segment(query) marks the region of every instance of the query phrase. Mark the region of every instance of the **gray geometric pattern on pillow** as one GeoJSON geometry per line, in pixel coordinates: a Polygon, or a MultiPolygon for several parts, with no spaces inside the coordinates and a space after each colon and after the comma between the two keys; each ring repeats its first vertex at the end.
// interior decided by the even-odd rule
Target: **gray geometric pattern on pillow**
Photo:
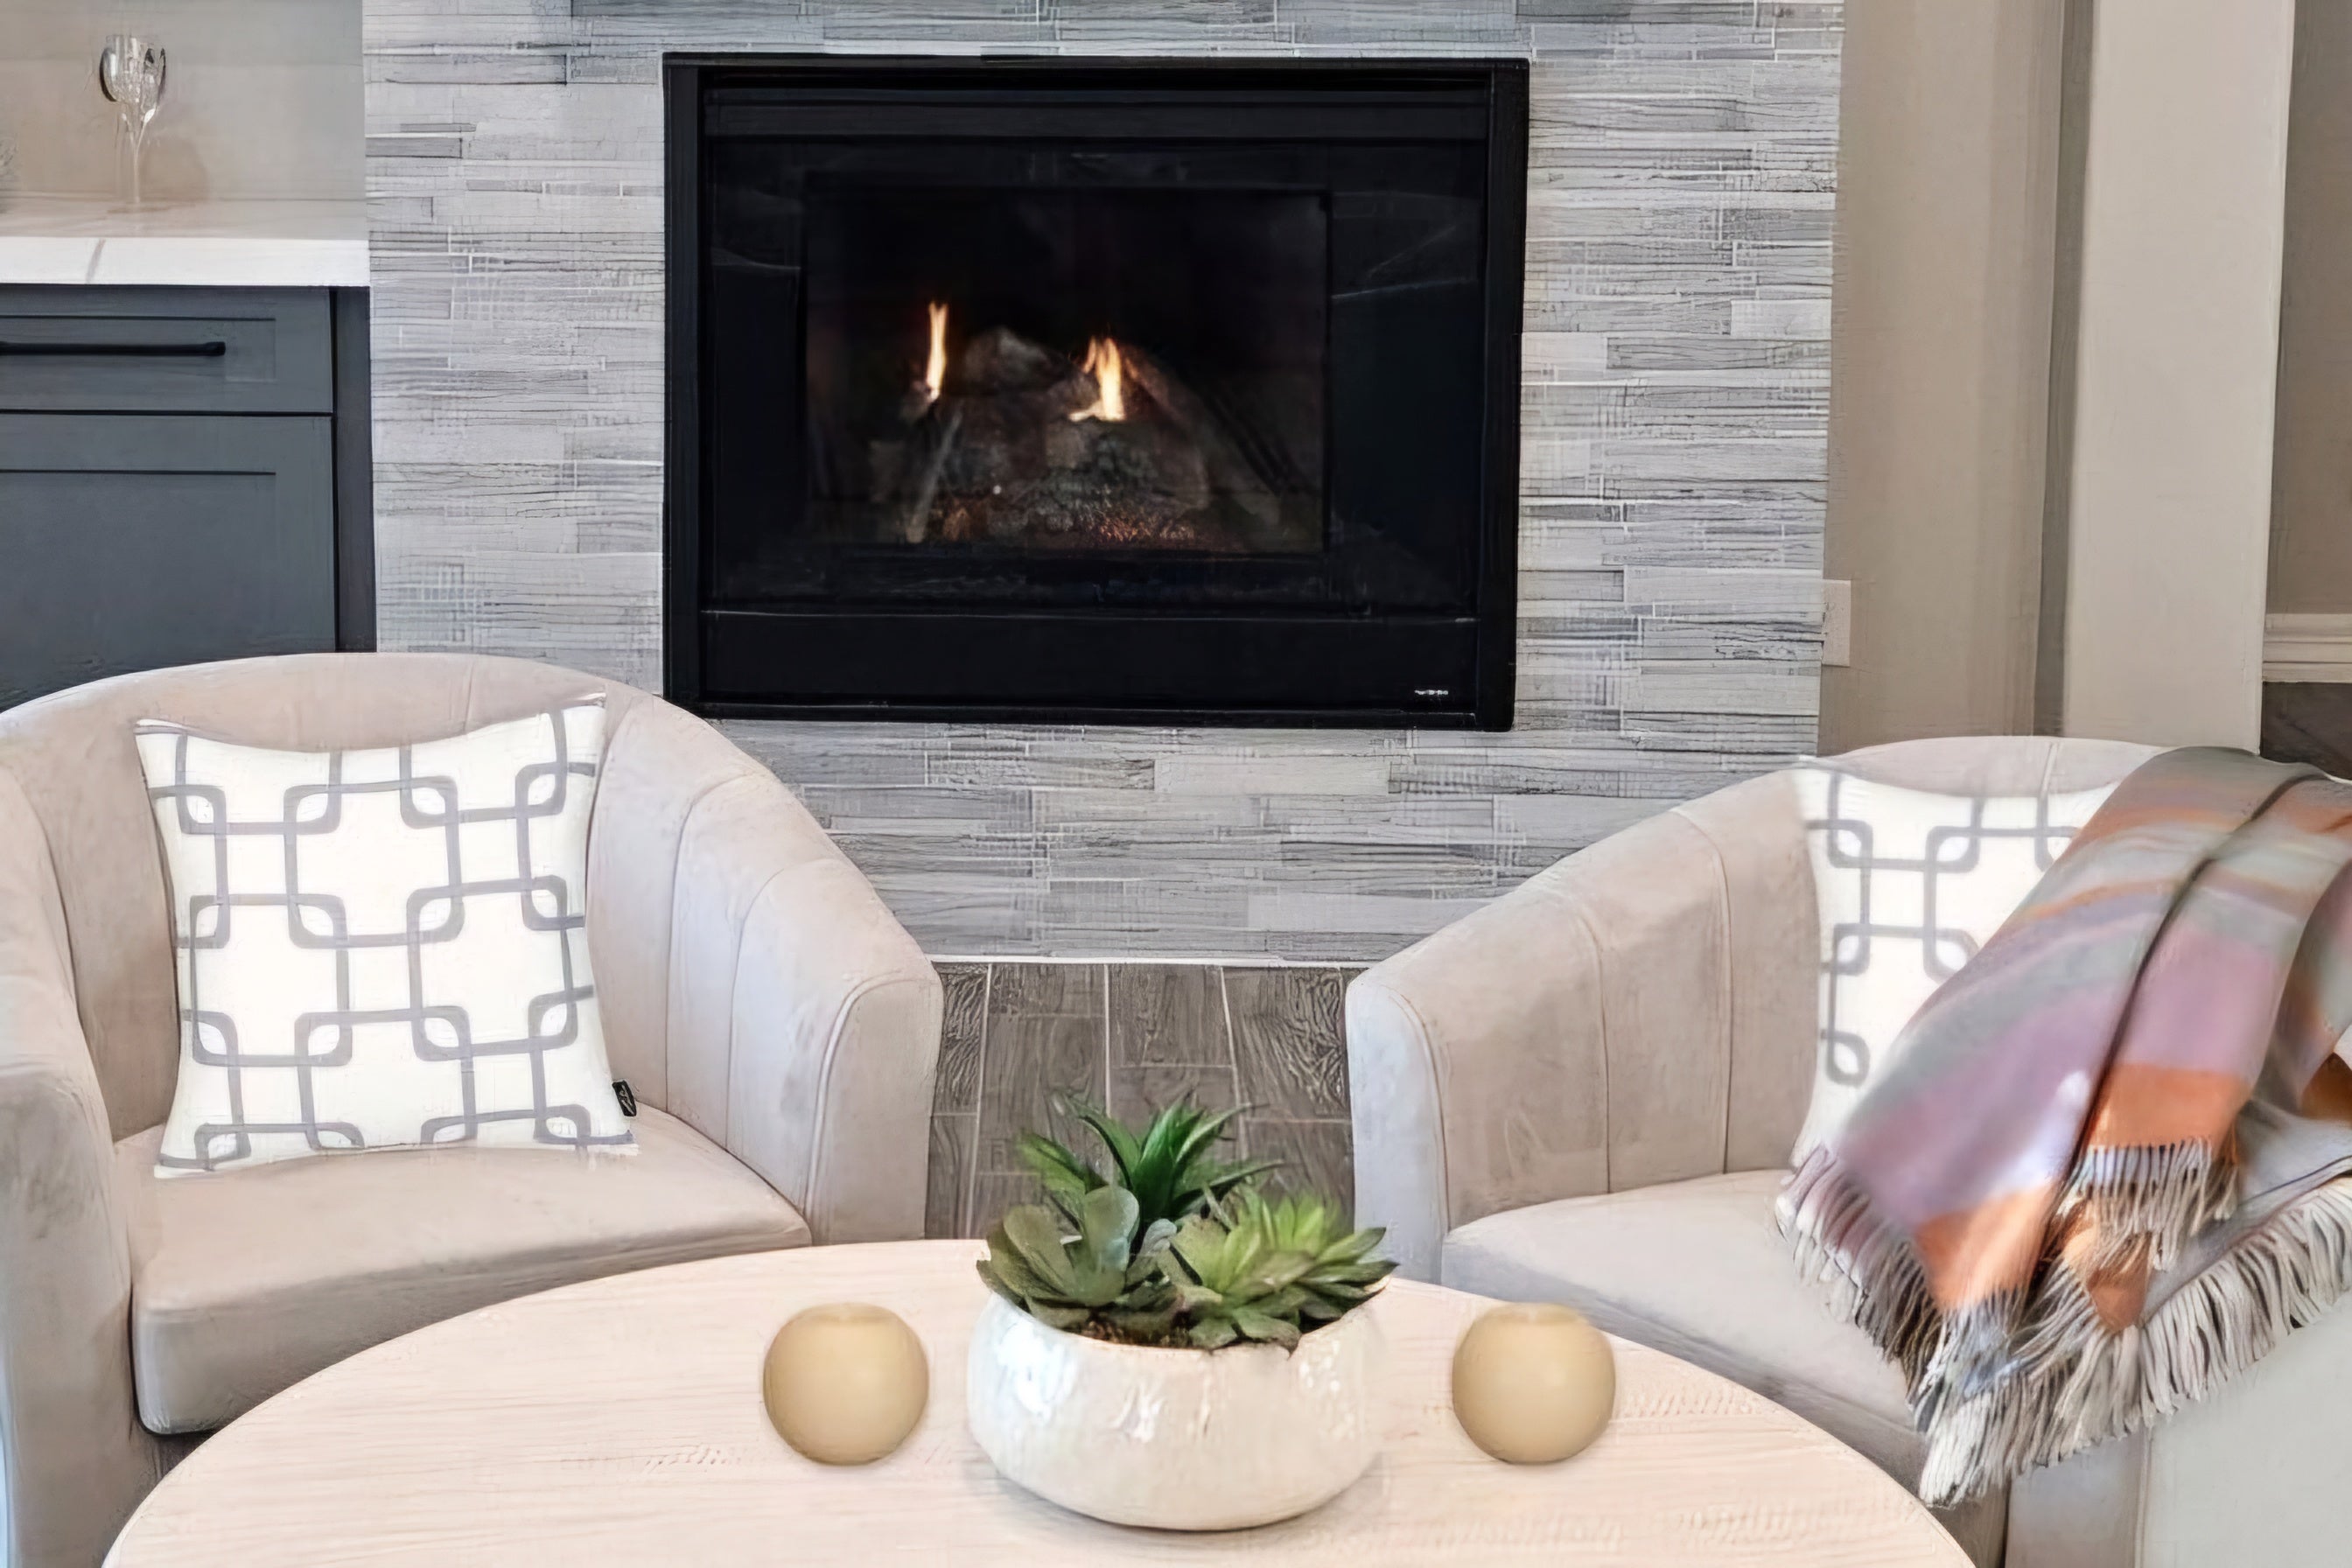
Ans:
{"type": "MultiPolygon", "coordinates": [[[[534,828],[584,805],[595,787],[598,758],[569,751],[565,710],[544,715],[552,743],[545,758],[520,765],[491,805],[460,805],[467,793],[481,800],[483,781],[416,769],[416,746],[397,747],[398,769],[389,779],[348,779],[345,752],[326,754],[324,780],[289,786],[267,812],[235,815],[227,789],[191,775],[191,731],[150,721],[138,725],[140,735],[172,737],[170,772],[148,792],[188,842],[209,846],[208,886],[174,889],[174,943],[181,951],[184,1060],[226,1073],[228,1114],[194,1128],[194,1157],[158,1151],[159,1166],[207,1171],[251,1158],[257,1134],[298,1134],[313,1152],[345,1152],[372,1146],[359,1124],[320,1113],[319,1075],[351,1067],[357,1030],[372,1026],[403,1026],[417,1061],[455,1066],[458,1102],[451,1112],[423,1118],[406,1142],[427,1144],[470,1141],[494,1124],[528,1122],[530,1142],[571,1147],[630,1144],[628,1130],[598,1131],[613,1119],[581,1102],[551,1098],[547,1056],[577,1044],[594,989],[586,972],[584,889],[562,874],[484,875],[468,869],[468,843],[497,842],[501,870],[531,869],[534,828]],[[333,955],[333,1005],[299,1013],[289,1040],[242,1039],[236,1016],[207,1005],[202,952],[225,951],[243,921],[281,921],[290,948],[333,955]],[[520,1032],[493,1028],[428,985],[435,949],[463,939],[469,913],[488,899],[511,899],[523,929],[551,937],[553,984],[522,1000],[520,1032]],[[305,852],[344,828],[347,805],[367,796],[394,796],[401,825],[417,837],[400,847],[412,857],[425,842],[438,849],[438,866],[427,860],[397,924],[364,930],[331,878],[312,872],[305,852]],[[368,952],[398,953],[407,971],[406,996],[395,1005],[362,1007],[353,999],[352,963],[368,952]],[[477,1092],[477,1070],[498,1058],[528,1060],[529,1101],[485,1106],[477,1092]],[[300,1112],[289,1120],[247,1112],[261,1075],[285,1075],[300,1112]],[[257,863],[269,873],[240,881],[257,863]]],[[[268,1099],[284,1104],[283,1083],[268,1099]]]]}
{"type": "MultiPolygon", "coordinates": [[[[2003,827],[1986,824],[1986,799],[1970,800],[1966,823],[1935,827],[1926,836],[1922,854],[1910,858],[1878,854],[1870,822],[1847,813],[1842,804],[1847,775],[1830,773],[1823,815],[1804,824],[1809,832],[1821,834],[1830,865],[1859,874],[1860,918],[1833,923],[1824,969],[1832,976],[1860,974],[1872,968],[1879,939],[1905,938],[1900,952],[1915,946],[1920,961],[1936,982],[1949,978],[1978,952],[1978,942],[1969,931],[1943,924],[1938,916],[1938,880],[1976,871],[1983,846],[1991,839],[2030,840],[2037,868],[2046,872],[2074,837],[2074,826],[2052,822],[2049,796],[2035,796],[2035,819],[2003,827]],[[1885,900],[1873,899],[1874,882],[1892,875],[1920,879],[1919,922],[1888,922],[1880,914],[1885,900]]],[[[1873,1066],[1870,1044],[1863,1036],[1840,1028],[1836,1004],[1842,989],[1833,984],[1825,987],[1821,1034],[1822,1071],[1834,1082],[1854,1086],[1868,1081],[1873,1066]]]]}

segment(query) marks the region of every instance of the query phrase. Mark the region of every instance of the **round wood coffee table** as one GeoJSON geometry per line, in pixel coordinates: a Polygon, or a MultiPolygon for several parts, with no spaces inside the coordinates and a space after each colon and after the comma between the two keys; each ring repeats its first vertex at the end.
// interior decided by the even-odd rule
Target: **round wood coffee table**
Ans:
{"type": "Polygon", "coordinates": [[[615,1277],[484,1309],[363,1352],[265,1403],[194,1451],[146,1499],[109,1555],[114,1568],[478,1563],[856,1564],[908,1562],[1022,1565],[1184,1563],[1621,1565],[1772,1563],[1808,1568],[1966,1568],[1967,1559],[1916,1500],[1853,1451],[1759,1395],[1661,1353],[1620,1341],[1618,1414],[1585,1455],[1555,1468],[1508,1468],[1476,1452],[1450,1415],[1446,1380],[1454,1341],[1486,1300],[1400,1280],[1377,1303],[1391,1347],[1391,1436],[1381,1460],[1340,1499],[1295,1521],[1255,1531],[1192,1536],[1122,1530],[1063,1511],[1002,1480],[966,1434],[962,1394],[966,1337],[983,1298],[971,1242],[912,1242],[748,1255],[615,1277]],[[932,1360],[932,1398],[919,1430],[897,1455],[864,1469],[824,1468],[793,1454],[768,1426],[761,1397],[761,1360],[774,1329],[801,1307],[844,1299],[878,1302],[907,1317],[932,1360]]]}

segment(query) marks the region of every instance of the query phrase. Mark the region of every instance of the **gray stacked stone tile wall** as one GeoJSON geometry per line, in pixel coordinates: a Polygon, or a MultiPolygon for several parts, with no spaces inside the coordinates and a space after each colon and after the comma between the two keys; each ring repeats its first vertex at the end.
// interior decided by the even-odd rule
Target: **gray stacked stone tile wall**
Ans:
{"type": "Polygon", "coordinates": [[[1161,953],[1375,960],[1475,907],[1563,855],[1662,807],[1807,752],[1815,733],[1841,0],[365,0],[379,557],[383,646],[528,654],[658,689],[662,324],[660,54],[669,49],[1529,56],[1535,60],[1522,478],[1519,725],[1510,733],[737,722],[729,731],[794,787],[934,953],[1161,953]]]}

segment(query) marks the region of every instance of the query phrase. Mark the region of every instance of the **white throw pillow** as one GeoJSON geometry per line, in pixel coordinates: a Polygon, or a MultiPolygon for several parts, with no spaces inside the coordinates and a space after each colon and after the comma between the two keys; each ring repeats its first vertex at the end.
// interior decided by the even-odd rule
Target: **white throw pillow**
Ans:
{"type": "Polygon", "coordinates": [[[1875,783],[1829,768],[1809,767],[1796,772],[1820,910],[1821,951],[1819,1052],[1810,1109],[1791,1158],[1798,1163],[1843,1122],[1869,1085],[1885,1072],[1903,1028],[1940,984],[1972,957],[2020,905],[2115,786],[2047,795],[1999,797],[1944,795],[1875,783]]]}
{"type": "Polygon", "coordinates": [[[155,1170],[169,1177],[323,1152],[465,1142],[635,1152],[611,1080],[585,937],[586,850],[605,726],[601,699],[438,741],[376,750],[297,753],[227,744],[158,721],[140,723],[134,735],[163,851],[178,966],[182,1061],[155,1170]]]}

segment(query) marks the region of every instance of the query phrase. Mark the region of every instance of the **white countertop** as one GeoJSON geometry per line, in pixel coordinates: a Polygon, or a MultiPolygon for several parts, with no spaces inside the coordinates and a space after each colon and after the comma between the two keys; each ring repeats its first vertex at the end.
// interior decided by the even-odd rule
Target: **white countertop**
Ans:
{"type": "Polygon", "coordinates": [[[17,195],[0,208],[0,283],[310,287],[365,287],[368,282],[368,243],[364,203],[310,200],[247,201],[162,204],[132,213],[102,199],[17,195]]]}

